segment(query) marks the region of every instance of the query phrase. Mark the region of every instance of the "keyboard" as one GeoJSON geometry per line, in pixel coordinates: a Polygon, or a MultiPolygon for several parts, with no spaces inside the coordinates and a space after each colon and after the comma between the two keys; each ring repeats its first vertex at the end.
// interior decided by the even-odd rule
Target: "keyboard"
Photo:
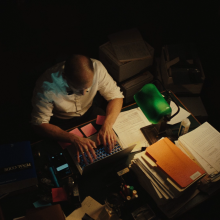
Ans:
{"type": "MultiPolygon", "coordinates": [[[[117,138],[117,142],[112,151],[110,154],[106,152],[105,153],[105,149],[103,145],[98,146],[96,142],[97,149],[95,149],[95,152],[97,157],[95,160],[91,154],[91,156],[95,162],[91,163],[88,157],[85,152],[84,154],[87,160],[88,164],[86,165],[83,160],[82,155],[78,155],[80,156],[80,161],[78,164],[77,157],[72,147],[67,148],[67,150],[72,158],[77,168],[81,175],[83,174],[85,175],[90,174],[94,171],[101,170],[110,163],[113,163],[121,158],[126,156],[131,152],[135,145],[135,144],[131,146],[127,147],[125,147],[123,143],[117,138]]],[[[89,139],[93,140],[95,143],[96,141],[97,134],[90,136],[89,139]]]]}
{"type": "MultiPolygon", "coordinates": [[[[93,163],[94,163],[101,160],[105,159],[105,158],[110,156],[122,150],[122,147],[118,144],[120,143],[116,143],[116,144],[111,152],[112,153],[107,153],[105,150],[104,146],[102,145],[97,147],[97,148],[96,150],[95,148],[96,158],[95,160],[92,154],[91,155],[92,159],[93,157],[93,163]]],[[[84,154],[87,160],[88,164],[86,165],[83,159],[82,155],[80,155],[80,162],[79,164],[82,170],[87,166],[91,164],[90,160],[89,159],[89,158],[86,153],[84,154]]]]}

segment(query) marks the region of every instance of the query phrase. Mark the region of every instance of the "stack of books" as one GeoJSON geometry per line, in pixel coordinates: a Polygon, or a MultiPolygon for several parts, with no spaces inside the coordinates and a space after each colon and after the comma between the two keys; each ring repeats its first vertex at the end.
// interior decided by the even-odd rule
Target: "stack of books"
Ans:
{"type": "Polygon", "coordinates": [[[131,170],[133,170],[142,186],[151,196],[164,213],[169,217],[173,217],[177,213],[181,212],[182,208],[202,190],[210,194],[214,193],[220,186],[218,180],[220,180],[220,133],[207,122],[205,122],[197,128],[190,132],[179,137],[175,144],[167,138],[162,139],[148,147],[145,152],[141,152],[135,155],[129,166],[131,170]]]}
{"type": "Polygon", "coordinates": [[[135,155],[134,159],[131,163],[130,168],[136,173],[140,183],[149,193],[155,200],[159,204],[165,204],[168,200],[177,198],[183,194],[183,192],[195,183],[202,177],[207,173],[198,165],[186,155],[172,142],[168,138],[164,138],[148,147],[145,152],[142,152],[135,155]]]}

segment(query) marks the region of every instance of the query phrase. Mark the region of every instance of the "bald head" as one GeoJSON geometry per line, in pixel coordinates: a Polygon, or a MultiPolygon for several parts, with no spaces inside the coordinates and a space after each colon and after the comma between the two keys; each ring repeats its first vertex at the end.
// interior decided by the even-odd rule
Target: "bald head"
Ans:
{"type": "Polygon", "coordinates": [[[94,76],[93,68],[93,64],[90,58],[86,56],[80,55],[75,55],[75,54],[70,57],[70,58],[66,60],[64,71],[64,76],[65,76],[71,81],[75,84],[81,86],[87,84],[93,80],[93,74],[94,76]]]}

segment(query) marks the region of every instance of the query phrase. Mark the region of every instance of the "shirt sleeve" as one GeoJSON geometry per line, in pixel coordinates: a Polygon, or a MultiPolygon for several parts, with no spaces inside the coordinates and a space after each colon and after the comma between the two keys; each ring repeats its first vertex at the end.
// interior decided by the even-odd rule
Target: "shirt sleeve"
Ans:
{"type": "Polygon", "coordinates": [[[103,97],[108,101],[118,98],[124,98],[123,94],[120,90],[120,86],[119,88],[116,83],[113,79],[109,74],[103,64],[99,61],[97,61],[97,65],[98,83],[98,90],[103,97]]]}
{"type": "Polygon", "coordinates": [[[32,100],[32,104],[33,108],[31,118],[31,124],[36,125],[40,125],[43,123],[49,123],[50,119],[53,114],[52,112],[53,110],[53,104],[43,92],[37,91],[37,88],[35,88],[34,94],[32,100]]]}

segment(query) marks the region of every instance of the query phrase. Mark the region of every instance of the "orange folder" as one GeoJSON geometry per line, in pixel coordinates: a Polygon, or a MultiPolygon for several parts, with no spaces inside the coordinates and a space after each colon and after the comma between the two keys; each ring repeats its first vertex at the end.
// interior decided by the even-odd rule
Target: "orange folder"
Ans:
{"type": "Polygon", "coordinates": [[[197,180],[205,174],[206,172],[186,155],[172,142],[167,138],[165,138],[161,140],[148,147],[147,148],[145,153],[150,159],[154,161],[156,165],[160,168],[174,181],[181,187],[184,188],[188,186],[197,180]]]}

